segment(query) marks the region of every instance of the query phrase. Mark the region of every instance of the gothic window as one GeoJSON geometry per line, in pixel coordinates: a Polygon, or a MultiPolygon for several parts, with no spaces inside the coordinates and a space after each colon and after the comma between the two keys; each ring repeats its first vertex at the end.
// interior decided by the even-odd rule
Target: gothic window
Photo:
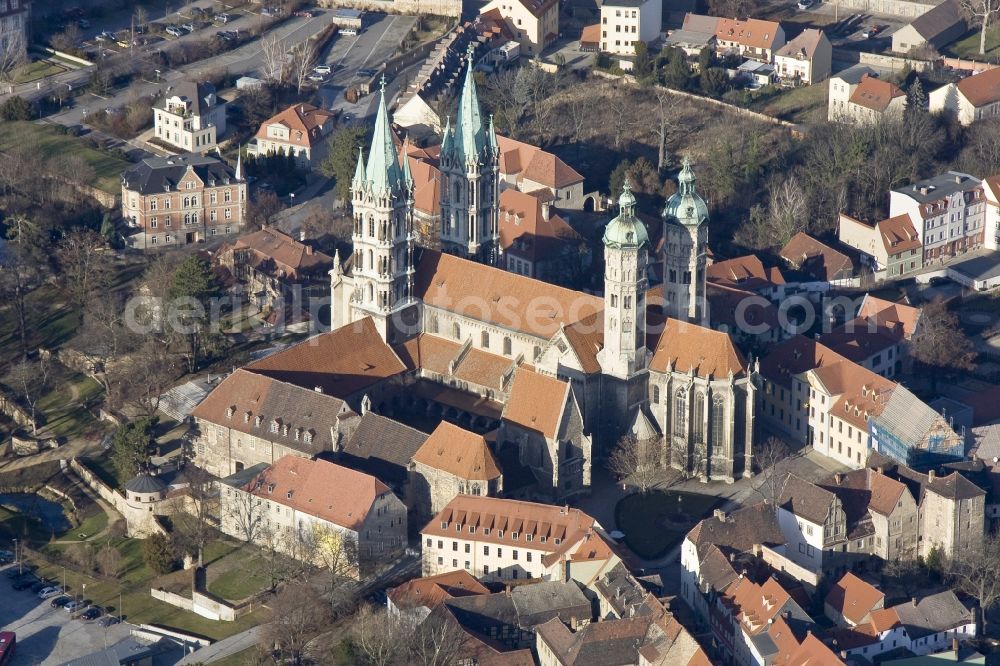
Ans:
{"type": "Polygon", "coordinates": [[[370,282],[367,286],[367,301],[371,303],[374,299],[374,291],[373,286],[370,282]]]}
{"type": "Polygon", "coordinates": [[[503,342],[503,354],[509,356],[512,352],[512,343],[510,337],[504,337],[503,342]]]}
{"type": "Polygon", "coordinates": [[[669,272],[669,281],[672,282],[676,282],[677,280],[677,273],[675,269],[670,269],[669,272]]]}
{"type": "Polygon", "coordinates": [[[623,307],[626,309],[631,309],[632,305],[632,297],[628,295],[627,295],[623,297],[623,307]]]}
{"type": "Polygon", "coordinates": [[[692,424],[692,432],[695,442],[700,443],[704,441],[705,405],[705,394],[697,393],[694,398],[694,420],[692,424]]]}
{"type": "Polygon", "coordinates": [[[617,295],[615,294],[611,294],[610,297],[610,303],[611,307],[617,307],[617,295]]]}
{"type": "Polygon", "coordinates": [[[658,404],[660,400],[660,390],[659,386],[654,385],[652,388],[652,403],[658,404]]]}
{"type": "Polygon", "coordinates": [[[461,331],[460,324],[457,322],[453,324],[453,337],[457,340],[461,340],[461,331]]]}
{"type": "Polygon", "coordinates": [[[691,275],[690,271],[684,271],[683,274],[683,283],[686,284],[690,284],[691,282],[691,275]]]}
{"type": "Polygon", "coordinates": [[[481,348],[489,348],[489,334],[486,330],[481,333],[481,348]]]}
{"type": "Polygon", "coordinates": [[[428,331],[431,333],[438,333],[439,325],[438,318],[436,314],[432,314],[429,319],[428,326],[428,331]]]}
{"type": "Polygon", "coordinates": [[[534,346],[533,349],[533,360],[537,360],[540,356],[541,354],[541,350],[540,346],[534,346]]]}
{"type": "Polygon", "coordinates": [[[711,425],[711,444],[713,452],[717,452],[721,450],[724,445],[725,437],[725,398],[721,395],[715,395],[712,402],[711,425]]]}
{"type": "Polygon", "coordinates": [[[687,435],[687,397],[685,388],[680,388],[675,392],[673,429],[674,435],[683,437],[687,435]]]}
{"type": "Polygon", "coordinates": [[[373,217],[369,217],[368,224],[368,233],[369,237],[374,238],[375,236],[375,225],[373,217]]]}
{"type": "Polygon", "coordinates": [[[368,251],[367,264],[370,270],[374,270],[375,268],[374,257],[373,252],[370,248],[368,251]]]}

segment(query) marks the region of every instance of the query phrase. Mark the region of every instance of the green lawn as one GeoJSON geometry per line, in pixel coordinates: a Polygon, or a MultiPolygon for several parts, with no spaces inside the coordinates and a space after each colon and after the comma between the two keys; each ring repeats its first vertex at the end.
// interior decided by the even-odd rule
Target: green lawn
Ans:
{"type": "Polygon", "coordinates": [[[625,543],[635,554],[644,559],[651,560],[661,557],[680,541],[693,524],[710,513],[719,502],[718,498],[708,495],[671,491],[651,491],[645,494],[635,493],[620,500],[615,509],[617,529],[625,534],[625,543]]]}
{"type": "Polygon", "coordinates": [[[86,407],[97,400],[104,390],[97,381],[81,374],[74,373],[58,377],[54,389],[39,400],[38,408],[46,417],[46,431],[58,437],[68,439],[88,435],[93,436],[104,430],[103,426],[86,407]]]}
{"type": "Polygon", "coordinates": [[[785,89],[776,95],[760,102],[755,102],[751,105],[752,109],[783,120],[798,123],[821,122],[826,119],[827,109],[827,89],[826,84],[819,84],[785,89]]]}
{"type": "MultiPolygon", "coordinates": [[[[25,298],[27,315],[27,341],[29,349],[41,347],[52,349],[68,340],[80,325],[80,314],[76,309],[67,303],[58,288],[49,283],[28,293],[25,298]]],[[[13,309],[8,303],[0,302],[0,364],[14,361],[19,354],[20,346],[13,309]]],[[[2,135],[9,123],[0,123],[0,137],[2,135]]]]}
{"type": "Polygon", "coordinates": [[[83,458],[79,460],[86,468],[92,472],[103,482],[111,488],[119,488],[129,479],[119,479],[117,470],[112,463],[109,455],[101,458],[83,458]]]}
{"type": "Polygon", "coordinates": [[[97,512],[84,519],[78,526],[69,530],[62,534],[56,535],[56,539],[68,541],[88,541],[94,536],[99,534],[107,527],[109,519],[108,515],[102,510],[98,510],[97,512]],[[80,537],[81,533],[87,536],[82,539],[80,537]]]}
{"type": "Polygon", "coordinates": [[[987,31],[985,48],[986,52],[985,57],[979,54],[980,32],[977,28],[943,50],[945,54],[961,58],[981,61],[986,60],[996,61],[1000,56],[1000,26],[994,26],[987,31]]]}
{"type": "Polygon", "coordinates": [[[110,194],[121,194],[121,174],[130,163],[87,146],[83,139],[58,133],[54,127],[27,122],[0,122],[0,152],[9,150],[16,144],[33,146],[36,156],[43,159],[76,155],[82,158],[94,169],[95,175],[92,181],[84,184],[92,185],[110,194]]]}
{"type": "Polygon", "coordinates": [[[52,535],[37,519],[29,517],[17,512],[0,507],[0,543],[4,549],[8,549],[12,540],[17,539],[22,542],[26,540],[30,542],[41,543],[48,541],[52,535]]]}
{"type": "MultiPolygon", "coordinates": [[[[269,587],[269,579],[244,566],[236,566],[220,575],[209,583],[208,591],[217,596],[232,602],[238,602],[266,589],[269,587]]],[[[246,559],[243,562],[249,564],[246,559]]]]}
{"type": "Polygon", "coordinates": [[[38,60],[32,62],[18,71],[14,78],[14,83],[21,84],[33,81],[57,74],[67,70],[64,68],[47,60],[38,60]]]}

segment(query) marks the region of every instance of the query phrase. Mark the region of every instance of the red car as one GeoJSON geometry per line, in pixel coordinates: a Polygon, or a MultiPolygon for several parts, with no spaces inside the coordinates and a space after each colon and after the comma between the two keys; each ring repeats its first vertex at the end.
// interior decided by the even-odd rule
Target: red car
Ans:
{"type": "Polygon", "coordinates": [[[299,10],[301,11],[296,11],[294,15],[300,17],[309,18],[313,18],[315,14],[311,11],[305,10],[299,10]]]}

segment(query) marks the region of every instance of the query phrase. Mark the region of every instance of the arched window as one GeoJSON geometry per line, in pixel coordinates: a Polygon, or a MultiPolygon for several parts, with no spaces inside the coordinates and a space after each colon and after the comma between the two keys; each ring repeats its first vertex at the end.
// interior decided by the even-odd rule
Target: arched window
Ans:
{"type": "Polygon", "coordinates": [[[453,324],[453,337],[457,340],[461,340],[461,331],[460,324],[457,322],[453,324]]]}
{"type": "Polygon", "coordinates": [[[715,395],[712,401],[711,424],[711,429],[710,434],[713,453],[717,453],[723,449],[725,442],[725,400],[723,395],[715,395]]]}
{"type": "Polygon", "coordinates": [[[533,360],[537,360],[541,355],[541,347],[537,345],[533,347],[533,360]]]}
{"type": "Polygon", "coordinates": [[[374,257],[373,252],[370,248],[368,251],[367,264],[371,270],[375,269],[374,257]]]}
{"type": "Polygon", "coordinates": [[[439,326],[438,318],[436,314],[431,314],[428,321],[428,332],[438,334],[439,326]]]}
{"type": "Polygon", "coordinates": [[[371,303],[374,299],[374,291],[373,286],[370,282],[367,286],[367,301],[371,303]]]}
{"type": "Polygon", "coordinates": [[[368,223],[368,236],[374,238],[375,234],[375,223],[373,218],[369,216],[368,223]]]}
{"type": "Polygon", "coordinates": [[[490,340],[489,334],[486,330],[481,333],[481,348],[489,348],[489,344],[490,340]]]}
{"type": "Polygon", "coordinates": [[[687,433],[687,397],[685,388],[680,388],[675,392],[673,429],[674,435],[678,436],[685,437],[687,433]]]}
{"type": "Polygon", "coordinates": [[[503,342],[503,354],[509,356],[512,352],[512,343],[510,337],[504,337],[503,342]]]}
{"type": "Polygon", "coordinates": [[[654,385],[652,388],[652,403],[658,404],[660,400],[660,390],[659,386],[654,385]]]}
{"type": "Polygon", "coordinates": [[[692,427],[692,435],[695,442],[700,443],[704,441],[705,407],[705,395],[701,393],[696,393],[694,397],[694,413],[692,427]]]}

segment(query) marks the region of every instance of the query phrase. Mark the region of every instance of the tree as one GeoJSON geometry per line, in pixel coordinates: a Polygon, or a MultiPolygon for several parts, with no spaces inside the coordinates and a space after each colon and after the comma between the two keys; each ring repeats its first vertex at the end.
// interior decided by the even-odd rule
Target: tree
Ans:
{"type": "Polygon", "coordinates": [[[175,332],[187,337],[189,345],[189,371],[194,372],[197,368],[201,349],[200,344],[209,324],[208,315],[211,311],[210,300],[221,293],[221,289],[209,263],[198,256],[190,256],[178,265],[172,277],[168,293],[179,330],[175,332]]]}
{"type": "Polygon", "coordinates": [[[46,356],[40,355],[36,360],[27,360],[23,359],[13,366],[8,376],[7,382],[14,390],[17,396],[28,409],[31,422],[32,435],[37,435],[38,429],[38,404],[43,395],[47,392],[48,386],[49,362],[46,356]]]}
{"type": "Polygon", "coordinates": [[[76,543],[67,548],[66,555],[69,560],[77,565],[82,570],[87,573],[93,571],[95,562],[95,556],[94,551],[91,545],[86,543],[76,543]]]}
{"type": "Polygon", "coordinates": [[[144,418],[123,424],[117,428],[112,437],[111,448],[111,459],[120,480],[124,481],[132,478],[138,474],[148,462],[148,451],[155,422],[149,418],[144,418]]]}
{"type": "Polygon", "coordinates": [[[773,506],[777,506],[788,472],[788,462],[791,452],[788,446],[781,440],[775,437],[770,437],[758,446],[754,447],[753,453],[754,477],[751,484],[754,489],[762,498],[773,506]]]}
{"type": "Polygon", "coordinates": [[[291,583],[281,591],[270,605],[271,613],[271,621],[262,627],[262,642],[273,648],[278,663],[298,665],[306,662],[309,655],[309,643],[328,629],[332,621],[330,606],[313,586],[300,583],[291,583]]]}
{"type": "Polygon", "coordinates": [[[991,534],[984,536],[981,542],[972,544],[965,548],[956,548],[947,569],[947,574],[958,590],[974,598],[979,602],[980,616],[977,624],[978,630],[982,634],[987,612],[1000,602],[1000,535],[991,534]]]}
{"type": "Polygon", "coordinates": [[[699,73],[704,73],[715,63],[715,53],[712,46],[706,46],[699,52],[698,59],[699,73]]]}
{"type": "Polygon", "coordinates": [[[978,25],[980,29],[980,36],[979,55],[985,55],[986,38],[991,22],[1000,12],[1000,0],[961,0],[960,4],[964,14],[970,19],[972,23],[978,25]]]}
{"type": "Polygon", "coordinates": [[[973,370],[976,354],[973,344],[960,329],[955,315],[949,311],[946,305],[940,302],[934,302],[923,307],[916,330],[911,339],[911,355],[930,371],[932,391],[936,389],[936,382],[941,371],[973,370]]]}
{"type": "Polygon", "coordinates": [[[33,119],[34,115],[33,108],[31,103],[19,96],[15,95],[6,99],[0,107],[0,117],[5,121],[28,121],[33,119]]]}
{"type": "Polygon", "coordinates": [[[644,41],[638,40],[634,42],[635,56],[635,60],[633,66],[633,74],[637,80],[642,81],[651,76],[653,72],[653,61],[648,49],[648,45],[644,41]]]}
{"type": "Polygon", "coordinates": [[[262,70],[262,77],[266,83],[273,85],[283,83],[285,73],[284,69],[285,63],[286,49],[283,41],[272,35],[261,40],[261,54],[263,62],[262,70]]]}
{"type": "Polygon", "coordinates": [[[79,46],[83,40],[83,35],[80,29],[76,23],[70,23],[62,32],[54,35],[50,40],[53,48],[58,51],[71,54],[78,50],[79,46]]]}
{"type": "MultiPolygon", "coordinates": [[[[224,503],[222,520],[227,522],[236,532],[237,537],[248,543],[255,543],[259,541],[265,528],[265,516],[259,500],[253,493],[244,488],[235,490],[224,489],[227,499],[224,503]]],[[[262,483],[267,482],[266,477],[262,483]]]]}
{"type": "Polygon", "coordinates": [[[410,660],[422,666],[454,666],[463,653],[463,648],[467,638],[464,630],[445,604],[441,604],[422,622],[411,631],[404,633],[407,637],[408,653],[410,660]]]}
{"type": "Polygon", "coordinates": [[[335,605],[342,600],[336,597],[343,583],[352,578],[358,569],[358,546],[355,540],[345,536],[343,532],[327,528],[317,523],[312,526],[312,532],[304,537],[310,545],[313,556],[313,561],[326,573],[326,592],[333,600],[335,605]]]}
{"type": "Polygon", "coordinates": [[[22,30],[9,30],[4,34],[4,39],[0,41],[0,82],[12,87],[17,74],[27,61],[26,41],[22,30]]]}
{"type": "Polygon", "coordinates": [[[185,467],[181,481],[187,483],[187,497],[173,514],[175,541],[182,552],[194,556],[199,567],[203,566],[203,555],[204,549],[210,541],[214,540],[216,533],[213,523],[218,517],[218,494],[215,490],[214,478],[201,468],[190,464],[185,467]]]}
{"type": "Polygon", "coordinates": [[[667,103],[672,93],[660,87],[656,87],[654,90],[658,105],[658,113],[657,136],[658,141],[657,164],[657,171],[662,174],[669,164],[669,157],[667,147],[668,142],[672,140],[674,136],[683,126],[675,110],[674,106],[667,103]]]}
{"type": "Polygon", "coordinates": [[[729,78],[724,69],[717,67],[710,67],[702,71],[700,78],[700,84],[704,93],[712,97],[720,97],[729,89],[730,85],[729,78]]]}
{"type": "Polygon", "coordinates": [[[618,478],[623,483],[629,482],[638,488],[641,493],[647,493],[660,479],[663,469],[661,452],[655,439],[640,440],[631,435],[626,435],[619,440],[609,459],[609,468],[618,478]]]}
{"type": "Polygon", "coordinates": [[[336,197],[343,201],[350,201],[350,191],[351,183],[359,157],[359,151],[364,142],[367,130],[361,126],[352,125],[342,128],[334,133],[328,141],[328,152],[327,156],[320,166],[320,173],[334,181],[336,197]]]}
{"type": "Polygon", "coordinates": [[[366,603],[359,609],[351,623],[355,648],[370,666],[388,666],[394,662],[403,650],[404,644],[397,633],[400,623],[391,617],[384,606],[378,607],[366,603]]]}
{"type": "Polygon", "coordinates": [[[664,82],[670,87],[677,90],[686,90],[690,85],[691,73],[684,53],[678,49],[675,49],[670,52],[668,63],[664,71],[664,82]]]}
{"type": "Polygon", "coordinates": [[[56,254],[58,264],[64,283],[73,303],[82,308],[95,291],[108,289],[111,279],[111,272],[108,255],[104,252],[106,245],[103,236],[89,229],[78,228],[68,233],[59,243],[56,254]]]}
{"type": "Polygon", "coordinates": [[[122,573],[123,567],[122,557],[120,552],[109,544],[105,544],[97,554],[96,559],[98,567],[102,575],[109,578],[116,578],[122,573]]]}
{"type": "Polygon", "coordinates": [[[306,40],[293,49],[291,55],[290,69],[295,83],[297,93],[301,94],[303,88],[308,80],[308,77],[312,74],[316,59],[316,53],[314,45],[312,41],[306,40]]]}
{"type": "MultiPolygon", "coordinates": [[[[6,219],[8,245],[6,254],[0,254],[0,293],[14,310],[22,360],[28,360],[28,326],[27,322],[28,306],[24,297],[41,280],[43,267],[47,266],[43,234],[37,225],[22,215],[14,215],[6,219]]],[[[0,163],[3,164],[12,157],[8,154],[0,163]]]]}
{"type": "Polygon", "coordinates": [[[147,419],[155,418],[164,394],[176,379],[180,371],[180,360],[167,349],[164,343],[154,337],[146,337],[143,343],[112,369],[112,374],[108,381],[120,383],[119,389],[123,402],[138,409],[147,419]]]}
{"type": "Polygon", "coordinates": [[[916,78],[907,91],[906,111],[909,116],[915,113],[926,113],[928,108],[928,101],[920,79],[916,78]]]}
{"type": "Polygon", "coordinates": [[[141,29],[145,29],[149,22],[149,15],[147,10],[143,6],[138,6],[134,12],[135,26],[141,29]]]}
{"type": "Polygon", "coordinates": [[[176,554],[169,538],[159,533],[155,533],[142,542],[143,561],[151,571],[158,575],[167,574],[176,568],[176,554]]]}
{"type": "Polygon", "coordinates": [[[247,207],[246,216],[247,224],[248,228],[255,229],[259,229],[266,225],[272,224],[276,217],[284,208],[276,192],[261,192],[251,199],[247,207]]]}

